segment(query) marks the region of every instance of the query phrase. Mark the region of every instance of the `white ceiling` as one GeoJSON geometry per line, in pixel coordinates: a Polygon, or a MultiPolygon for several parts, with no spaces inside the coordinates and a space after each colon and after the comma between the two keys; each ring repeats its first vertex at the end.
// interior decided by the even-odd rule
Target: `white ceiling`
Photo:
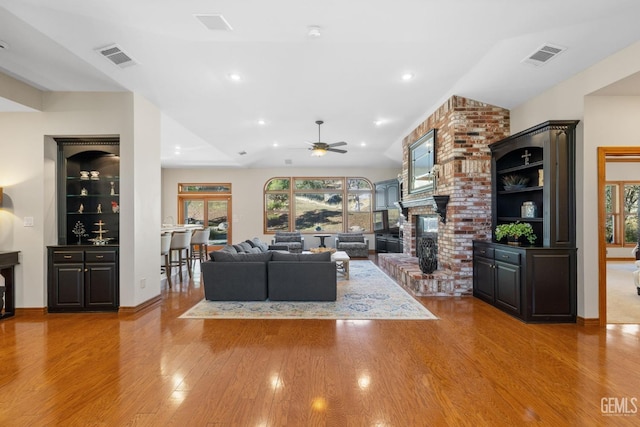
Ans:
{"type": "MultiPolygon", "coordinates": [[[[344,167],[353,166],[400,167],[402,138],[451,95],[460,95],[510,109],[640,39],[640,1],[634,0],[351,0],[106,0],[0,0],[0,39],[10,46],[0,51],[0,71],[47,91],[133,91],[152,101],[163,112],[162,162],[165,167],[204,166],[284,167],[287,158],[293,167],[344,167]],[[324,120],[322,142],[347,141],[348,154],[330,153],[320,158],[310,157],[306,142],[318,141],[317,120],[324,120]],[[139,64],[121,70],[96,53],[95,49],[116,43],[139,64]],[[520,62],[545,43],[567,47],[566,51],[540,68],[520,62]],[[222,14],[234,30],[210,31],[193,15],[197,14],[222,14]],[[322,37],[312,38],[306,34],[311,25],[320,26],[322,37]],[[413,81],[401,81],[402,73],[414,73],[413,81]],[[230,81],[229,73],[240,73],[241,82],[230,81]]],[[[13,104],[0,101],[0,111],[12,111],[13,104]]]]}

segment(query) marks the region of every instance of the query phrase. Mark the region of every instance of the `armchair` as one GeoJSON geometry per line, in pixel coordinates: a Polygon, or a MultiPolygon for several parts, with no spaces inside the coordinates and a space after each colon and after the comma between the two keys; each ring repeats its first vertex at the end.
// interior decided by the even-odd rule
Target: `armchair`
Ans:
{"type": "Polygon", "coordinates": [[[367,258],[369,250],[369,240],[360,232],[356,233],[338,233],[335,239],[335,247],[337,251],[345,251],[350,258],[367,258]]]}
{"type": "Polygon", "coordinates": [[[299,231],[289,232],[276,231],[274,238],[272,240],[272,246],[281,247],[287,247],[288,251],[292,253],[301,253],[304,249],[304,238],[299,231]]]}

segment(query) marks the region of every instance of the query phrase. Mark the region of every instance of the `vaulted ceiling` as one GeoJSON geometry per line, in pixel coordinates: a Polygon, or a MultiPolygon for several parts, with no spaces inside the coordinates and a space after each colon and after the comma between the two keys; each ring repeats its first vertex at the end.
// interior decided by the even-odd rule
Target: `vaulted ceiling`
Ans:
{"type": "MultiPolygon", "coordinates": [[[[0,71],[45,91],[133,91],[153,102],[163,112],[162,163],[165,167],[216,166],[263,167],[346,167],[356,165],[391,167],[401,165],[401,139],[451,95],[459,95],[510,109],[640,39],[640,3],[636,0],[399,0],[323,0],[216,0],[0,0],[0,67],[0,71]],[[308,143],[319,140],[316,120],[323,120],[321,140],[328,143],[346,140],[348,153],[311,157],[308,143]],[[521,62],[544,45],[567,49],[540,67],[521,62]],[[135,64],[119,68],[96,50],[115,43],[135,64]],[[222,15],[205,18],[230,27],[210,30],[197,15],[222,15]]],[[[0,111],[20,111],[21,107],[0,98],[0,111]]]]}

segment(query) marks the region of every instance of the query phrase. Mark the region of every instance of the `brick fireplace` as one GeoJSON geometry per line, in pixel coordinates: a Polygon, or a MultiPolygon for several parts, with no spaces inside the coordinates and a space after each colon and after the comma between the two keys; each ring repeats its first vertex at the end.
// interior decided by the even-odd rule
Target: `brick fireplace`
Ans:
{"type": "Polygon", "coordinates": [[[403,140],[403,167],[402,178],[404,183],[408,183],[408,172],[409,146],[432,128],[437,129],[436,146],[436,162],[439,166],[436,192],[409,194],[407,185],[403,185],[402,199],[407,216],[403,231],[404,254],[379,254],[380,266],[394,276],[397,281],[417,295],[470,295],[472,288],[472,240],[490,239],[491,233],[491,157],[488,145],[509,135],[509,110],[454,95],[403,140]],[[424,275],[417,266],[416,249],[416,216],[436,214],[433,196],[449,196],[446,208],[446,222],[438,221],[438,268],[432,275],[424,275]]]}

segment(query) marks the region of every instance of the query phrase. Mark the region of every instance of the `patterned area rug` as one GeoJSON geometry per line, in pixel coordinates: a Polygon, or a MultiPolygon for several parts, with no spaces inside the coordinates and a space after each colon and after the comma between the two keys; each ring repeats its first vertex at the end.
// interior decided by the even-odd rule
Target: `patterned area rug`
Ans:
{"type": "Polygon", "coordinates": [[[183,314],[180,318],[212,319],[216,318],[275,319],[348,319],[352,320],[373,319],[404,319],[423,320],[438,319],[434,315],[384,273],[371,261],[350,261],[350,280],[344,280],[342,274],[338,272],[337,302],[272,302],[268,301],[252,302],[219,302],[203,300],[183,314]]]}

